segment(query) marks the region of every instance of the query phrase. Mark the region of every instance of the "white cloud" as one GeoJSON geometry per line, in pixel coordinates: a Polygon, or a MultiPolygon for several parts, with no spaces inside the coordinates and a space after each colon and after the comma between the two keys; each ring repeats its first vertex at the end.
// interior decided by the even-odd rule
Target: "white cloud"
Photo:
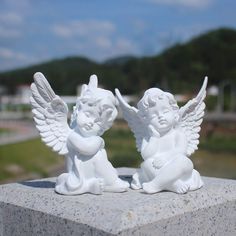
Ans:
{"type": "MultiPolygon", "coordinates": [[[[136,43],[126,38],[116,38],[118,39],[110,40],[108,39],[104,42],[106,42],[106,47],[99,47],[100,43],[98,44],[91,42],[87,44],[87,51],[93,59],[101,61],[106,59],[123,55],[138,54],[138,50],[139,51],[137,46],[136,43]]],[[[98,40],[94,41],[97,42],[97,41],[98,40]]]]}
{"type": "Polygon", "coordinates": [[[185,7],[198,8],[203,8],[208,6],[212,1],[213,0],[147,0],[150,2],[157,3],[155,4],[170,5],[181,6],[185,7]]]}
{"type": "Polygon", "coordinates": [[[133,28],[136,34],[137,33],[141,33],[147,28],[147,24],[144,20],[138,19],[137,19],[133,21],[132,24],[133,28]]]}
{"type": "Polygon", "coordinates": [[[158,52],[163,49],[168,48],[177,43],[184,43],[201,34],[203,34],[208,31],[213,29],[214,27],[213,25],[205,24],[206,25],[196,24],[195,25],[187,26],[177,25],[173,30],[160,32],[158,33],[156,42],[157,42],[155,51],[158,52]]]}
{"type": "Polygon", "coordinates": [[[202,34],[207,31],[213,28],[211,25],[206,24],[204,25],[196,24],[191,26],[186,27],[182,26],[176,26],[172,33],[177,41],[181,42],[185,42],[189,40],[195,36],[202,34]]]}
{"type": "Polygon", "coordinates": [[[63,46],[58,46],[58,48],[63,48],[60,53],[64,55],[64,56],[69,55],[82,55],[94,60],[99,61],[101,61],[118,56],[125,55],[129,54],[128,55],[132,54],[133,55],[138,54],[139,50],[139,49],[136,44],[136,43],[126,38],[118,38],[114,37],[114,38],[107,36],[100,36],[96,37],[91,37],[87,40],[78,40],[68,42],[62,47],[63,46]]]}
{"type": "Polygon", "coordinates": [[[112,23],[108,21],[104,21],[86,20],[82,21],[78,20],[79,21],[73,21],[69,22],[66,24],[59,24],[54,26],[53,28],[53,32],[58,36],[65,38],[82,37],[86,37],[94,35],[100,35],[109,34],[115,31],[115,27],[112,23]]]}
{"type": "Polygon", "coordinates": [[[112,43],[110,39],[107,37],[103,36],[99,36],[95,38],[94,39],[94,44],[98,47],[102,49],[110,49],[112,47],[112,43]]]}
{"type": "Polygon", "coordinates": [[[3,0],[4,3],[7,8],[18,11],[22,12],[23,11],[28,11],[30,9],[31,3],[33,1],[29,0],[3,0]]]}
{"type": "Polygon", "coordinates": [[[115,37],[116,29],[115,25],[109,21],[82,20],[78,21],[72,21],[65,24],[55,25],[53,28],[53,32],[58,36],[65,40],[66,40],[67,48],[68,53],[72,52],[73,54],[76,53],[80,55],[88,56],[93,59],[101,61],[109,57],[113,57],[124,53],[130,53],[133,49],[133,45],[127,39],[123,39],[115,37]]]}
{"type": "Polygon", "coordinates": [[[0,48],[0,71],[10,70],[13,69],[35,63],[39,61],[39,59],[31,56],[28,54],[15,50],[9,48],[1,47],[0,48]]]}
{"type": "Polygon", "coordinates": [[[0,26],[0,38],[5,38],[9,39],[10,38],[19,38],[22,34],[20,30],[12,28],[4,27],[0,26]]]}
{"type": "Polygon", "coordinates": [[[2,12],[0,15],[0,21],[1,25],[3,23],[9,25],[18,25],[22,23],[23,21],[23,17],[20,15],[14,12],[2,12]]]}
{"type": "Polygon", "coordinates": [[[6,48],[0,47],[0,58],[6,60],[26,60],[27,58],[28,57],[24,54],[20,52],[16,52],[10,49],[6,48]]]}
{"type": "Polygon", "coordinates": [[[13,39],[18,38],[23,35],[23,26],[24,28],[26,22],[25,21],[26,16],[29,14],[29,1],[27,0],[23,0],[19,1],[15,0],[2,0],[1,4],[0,13],[0,39],[13,39]]]}
{"type": "Polygon", "coordinates": [[[134,42],[130,40],[123,38],[118,38],[118,39],[115,44],[114,47],[116,52],[122,54],[126,54],[135,53],[136,49],[137,49],[134,42]]]}
{"type": "Polygon", "coordinates": [[[66,41],[66,46],[63,46],[63,50],[66,50],[70,55],[70,53],[87,56],[90,58],[100,61],[109,58],[121,55],[130,54],[136,54],[138,50],[134,42],[128,39],[123,37],[117,36],[116,27],[112,22],[108,21],[82,20],[78,21],[72,21],[65,24],[61,24],[55,25],[52,29],[55,34],[65,40],[64,45],[66,41]],[[67,49],[64,48],[67,47],[67,49]]]}

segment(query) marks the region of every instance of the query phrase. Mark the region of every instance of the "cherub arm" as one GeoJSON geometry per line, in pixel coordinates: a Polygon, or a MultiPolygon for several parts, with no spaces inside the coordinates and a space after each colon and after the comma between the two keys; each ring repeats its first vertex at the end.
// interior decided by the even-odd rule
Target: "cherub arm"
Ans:
{"type": "Polygon", "coordinates": [[[187,145],[187,141],[185,135],[178,130],[175,134],[174,139],[175,137],[175,148],[168,151],[164,153],[157,153],[151,157],[151,158],[155,159],[153,161],[153,166],[159,169],[160,168],[166,164],[166,163],[171,161],[173,160],[180,155],[186,155],[187,145]]]}
{"type": "Polygon", "coordinates": [[[187,142],[185,134],[183,134],[183,133],[179,131],[179,132],[176,133],[175,140],[176,144],[175,149],[175,151],[173,152],[186,155],[187,146],[187,142]]]}
{"type": "Polygon", "coordinates": [[[141,154],[144,160],[146,160],[155,155],[156,151],[156,147],[158,140],[160,136],[159,134],[152,125],[149,125],[148,127],[148,131],[150,136],[149,140],[147,140],[143,139],[143,142],[141,148],[141,154]]]}
{"type": "Polygon", "coordinates": [[[77,132],[72,131],[69,136],[67,141],[68,145],[81,154],[87,156],[91,156],[96,154],[100,149],[104,147],[104,141],[101,137],[97,136],[89,137],[88,138],[82,137],[76,133],[77,132]]]}
{"type": "Polygon", "coordinates": [[[142,151],[141,149],[141,154],[144,160],[146,160],[152,157],[152,159],[155,155],[156,151],[156,146],[157,140],[155,140],[159,138],[155,137],[150,137],[149,141],[144,145],[143,146],[142,151]]]}

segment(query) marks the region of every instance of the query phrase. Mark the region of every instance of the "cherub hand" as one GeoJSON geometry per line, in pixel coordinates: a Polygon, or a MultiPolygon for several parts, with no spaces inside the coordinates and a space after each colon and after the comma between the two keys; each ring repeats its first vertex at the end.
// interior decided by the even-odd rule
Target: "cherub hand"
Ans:
{"type": "Polygon", "coordinates": [[[155,158],[152,163],[152,165],[155,169],[159,169],[165,165],[167,161],[166,157],[164,156],[160,156],[156,158],[155,158]]]}
{"type": "Polygon", "coordinates": [[[159,139],[160,135],[159,133],[152,125],[148,125],[148,129],[151,136],[158,137],[159,139]]]}

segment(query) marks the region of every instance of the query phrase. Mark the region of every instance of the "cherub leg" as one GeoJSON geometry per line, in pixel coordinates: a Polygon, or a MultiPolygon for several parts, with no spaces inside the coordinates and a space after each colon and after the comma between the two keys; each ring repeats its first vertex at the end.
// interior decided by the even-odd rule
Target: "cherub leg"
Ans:
{"type": "Polygon", "coordinates": [[[140,165],[143,175],[142,173],[143,181],[141,182],[148,182],[154,179],[158,172],[158,170],[153,167],[153,163],[154,159],[152,158],[150,158],[146,160],[141,164],[141,167],[140,165]]]}
{"type": "Polygon", "coordinates": [[[75,185],[72,185],[71,181],[70,183],[68,178],[64,183],[61,183],[57,182],[56,184],[55,191],[60,194],[67,195],[76,195],[86,193],[101,194],[103,190],[103,180],[99,178],[93,178],[88,180],[87,180],[85,184],[81,185],[77,185],[77,189],[75,185]]]}
{"type": "Polygon", "coordinates": [[[103,179],[99,178],[95,178],[85,179],[83,175],[83,171],[80,166],[80,162],[82,162],[76,157],[74,157],[74,161],[72,166],[70,167],[70,171],[69,173],[65,173],[61,175],[57,178],[55,190],[58,193],[65,195],[76,195],[86,193],[101,194],[103,190],[103,179]]]}
{"type": "Polygon", "coordinates": [[[167,186],[166,190],[167,190],[177,193],[182,194],[186,193],[190,190],[190,186],[189,183],[181,179],[176,180],[173,184],[172,182],[169,186],[167,186]]]}
{"type": "Polygon", "coordinates": [[[189,181],[190,188],[189,190],[191,191],[196,190],[202,187],[204,184],[199,173],[199,172],[194,169],[193,168],[192,174],[190,179],[189,177],[188,183],[189,181]]]}
{"type": "Polygon", "coordinates": [[[140,189],[142,188],[142,184],[146,182],[148,182],[154,179],[157,173],[157,170],[153,168],[153,163],[152,165],[153,159],[149,158],[151,159],[148,159],[143,162],[142,163],[140,167],[142,167],[133,175],[131,185],[132,189],[136,189],[134,190],[140,189]]]}
{"type": "MultiPolygon", "coordinates": [[[[159,169],[159,171],[155,178],[151,181],[143,184],[143,188],[145,192],[150,193],[154,193],[159,192],[165,190],[169,190],[174,182],[175,182],[183,176],[191,175],[193,169],[193,165],[191,161],[191,160],[184,156],[180,155],[178,157],[174,158],[171,162],[159,169]]],[[[186,192],[189,189],[187,188],[186,192]]]]}
{"type": "Polygon", "coordinates": [[[181,193],[181,194],[201,188],[203,186],[203,182],[202,181],[199,173],[194,169],[191,171],[191,175],[190,173],[184,175],[177,180],[169,186],[167,190],[169,190],[177,193],[181,193]]]}
{"type": "Polygon", "coordinates": [[[102,178],[94,178],[86,179],[86,181],[84,181],[83,173],[84,169],[83,171],[80,164],[81,163],[81,159],[80,161],[76,156],[74,159],[74,167],[75,165],[74,173],[76,176],[81,182],[81,189],[79,189],[76,191],[76,195],[78,191],[82,193],[83,193],[87,192],[95,194],[100,194],[103,192],[104,188],[104,183],[102,178]]]}
{"type": "Polygon", "coordinates": [[[106,155],[107,154],[103,153],[105,155],[101,156],[98,156],[94,162],[95,166],[96,173],[98,177],[103,179],[104,183],[104,191],[111,192],[123,192],[127,190],[130,186],[128,182],[124,181],[119,178],[116,170],[111,164],[108,160],[106,155]]]}
{"type": "Polygon", "coordinates": [[[132,177],[131,188],[135,190],[141,189],[142,187],[142,181],[141,183],[142,176],[141,178],[142,173],[141,170],[138,170],[132,177]]]}

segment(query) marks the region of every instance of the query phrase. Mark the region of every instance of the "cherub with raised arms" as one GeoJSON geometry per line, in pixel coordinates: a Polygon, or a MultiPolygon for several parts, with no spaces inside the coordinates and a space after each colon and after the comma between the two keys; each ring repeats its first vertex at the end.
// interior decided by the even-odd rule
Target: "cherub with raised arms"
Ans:
{"type": "Polygon", "coordinates": [[[31,84],[32,95],[30,99],[37,129],[39,130],[42,140],[55,151],[62,155],[65,155],[67,172],[62,174],[57,178],[55,192],[66,195],[74,195],[86,193],[100,194],[104,191],[119,192],[126,191],[130,184],[120,179],[116,171],[108,160],[106,151],[104,141],[100,136],[112,126],[113,122],[117,115],[116,100],[112,92],[97,87],[98,83],[97,76],[92,75],[88,85],[83,85],[81,94],[78,98],[74,107],[70,127],[67,122],[68,108],[64,101],[59,96],[55,94],[48,82],[42,73],[37,72],[34,76],[34,83],[31,84]]]}
{"type": "Polygon", "coordinates": [[[133,176],[131,187],[134,189],[142,189],[147,193],[154,193],[166,190],[178,193],[184,193],[201,188],[203,184],[199,173],[193,168],[193,164],[189,157],[197,148],[199,141],[199,137],[200,125],[203,119],[205,106],[204,99],[206,95],[207,77],[206,77],[202,87],[197,96],[182,107],[179,108],[173,95],[156,88],[152,88],[147,90],[142,98],[137,104],[138,109],[127,104],[122,97],[118,89],[116,89],[116,94],[120,104],[124,117],[135,136],[137,148],[144,160],[141,164],[140,168],[133,176]]]}

